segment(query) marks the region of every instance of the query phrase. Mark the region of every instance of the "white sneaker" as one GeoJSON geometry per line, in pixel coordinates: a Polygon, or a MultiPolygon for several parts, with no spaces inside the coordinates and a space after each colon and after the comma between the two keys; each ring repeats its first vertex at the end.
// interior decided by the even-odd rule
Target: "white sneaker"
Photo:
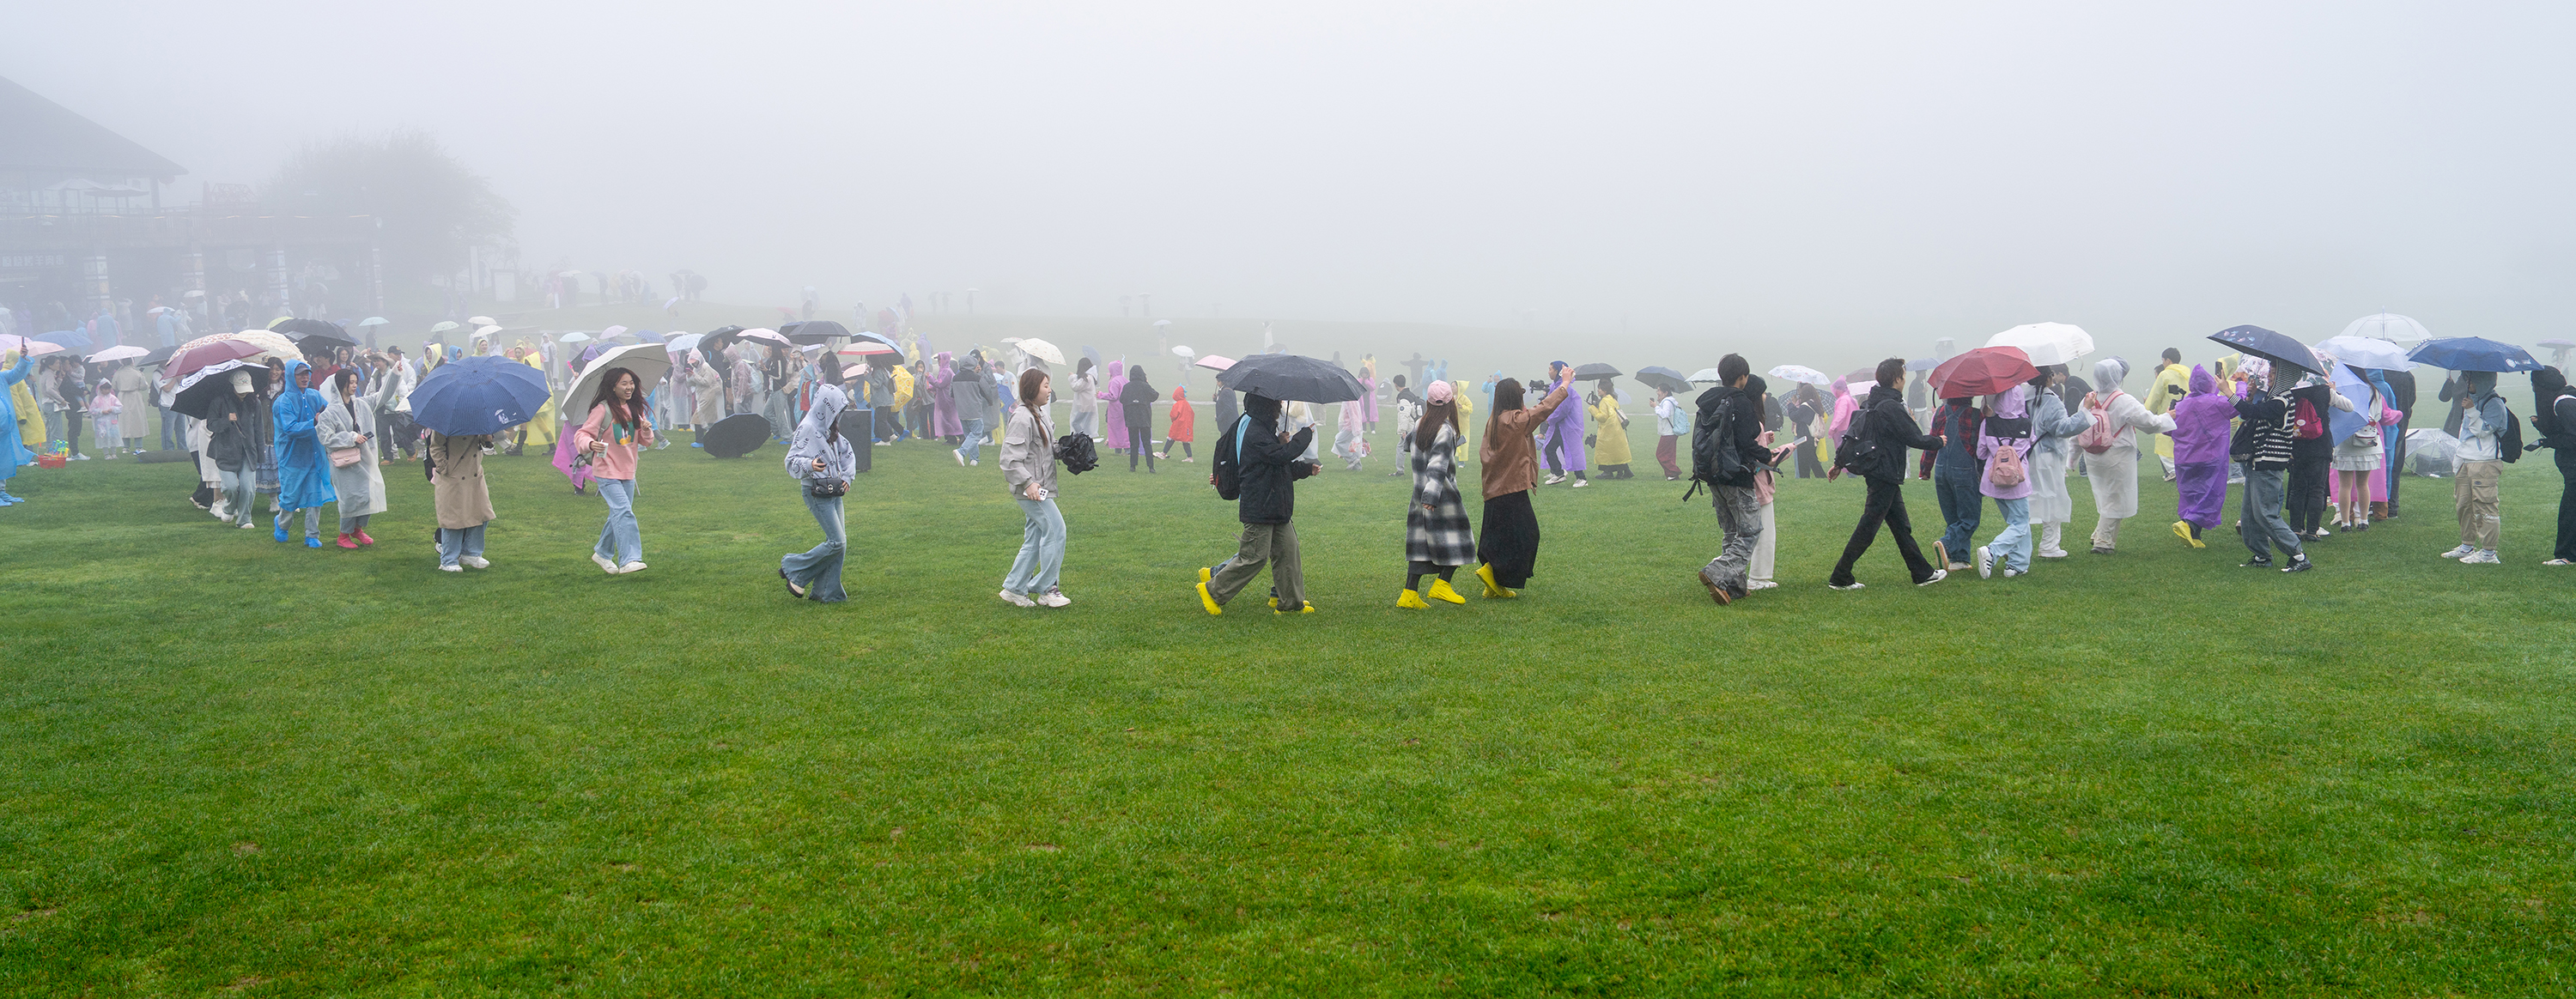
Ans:
{"type": "Polygon", "coordinates": [[[607,574],[617,574],[619,570],[617,565],[613,561],[594,552],[589,558],[607,574]]]}
{"type": "Polygon", "coordinates": [[[439,571],[448,572],[462,572],[462,566],[455,564],[442,564],[438,566],[439,571]]]}
{"type": "Polygon", "coordinates": [[[2454,549],[2441,553],[2441,557],[2445,558],[2456,559],[2464,558],[2478,551],[2474,546],[2463,544],[2454,549]]]}
{"type": "Polygon", "coordinates": [[[1975,564],[1981,578],[1992,578],[1994,562],[1989,546],[1979,546],[1974,550],[1975,564]]]}
{"type": "Polygon", "coordinates": [[[952,449],[952,455],[961,467],[965,466],[967,461],[961,449],[952,449]]]}
{"type": "Polygon", "coordinates": [[[1551,474],[1543,480],[1543,485],[1553,485],[1561,483],[1565,481],[1565,476],[1551,474]]]}
{"type": "Polygon", "coordinates": [[[1581,488],[1589,485],[1591,480],[1585,479],[1576,479],[1571,486],[1575,488],[1581,488]]]}
{"type": "Polygon", "coordinates": [[[643,571],[648,567],[641,560],[626,563],[616,569],[617,574],[629,574],[643,571]]]}
{"type": "Polygon", "coordinates": [[[1829,588],[1838,591],[1857,591],[1865,588],[1865,584],[1857,581],[1847,585],[1839,585],[1829,584],[1829,588]]]}
{"type": "Polygon", "coordinates": [[[486,569],[491,564],[482,556],[461,556],[460,561],[463,565],[476,569],[486,569]]]}
{"type": "Polygon", "coordinates": [[[2003,576],[2008,579],[2026,575],[2026,571],[2007,568],[2003,572],[2003,576]]]}
{"type": "Polygon", "coordinates": [[[2500,564],[2502,560],[2497,552],[2489,550],[2480,549],[2459,559],[2461,564],[2500,564]]]}
{"type": "Polygon", "coordinates": [[[2043,558],[2064,558],[2069,557],[2069,553],[2062,549],[2044,550],[2037,552],[2037,556],[2043,558]]]}
{"type": "Polygon", "coordinates": [[[1035,607],[1037,603],[1025,595],[1005,589],[998,592],[999,598],[1010,604],[1021,607],[1035,607]]]}
{"type": "Polygon", "coordinates": [[[1072,602],[1059,590],[1050,590],[1033,597],[1034,601],[1039,605],[1051,608],[1059,608],[1067,606],[1072,602]]]}
{"type": "Polygon", "coordinates": [[[1934,574],[1929,578],[1915,585],[1919,587],[1928,586],[1945,580],[1948,574],[1946,570],[1936,570],[1934,574]]]}
{"type": "Polygon", "coordinates": [[[233,518],[225,504],[218,502],[210,511],[214,518],[220,521],[229,521],[233,518]]]}
{"type": "Polygon", "coordinates": [[[1746,584],[1746,590],[1751,591],[1772,589],[1778,586],[1777,581],[1767,580],[1749,580],[1746,584]]]}
{"type": "Polygon", "coordinates": [[[2544,562],[2541,565],[2552,567],[2562,567],[2571,565],[2576,563],[2566,559],[2558,559],[2554,558],[2544,562]]]}

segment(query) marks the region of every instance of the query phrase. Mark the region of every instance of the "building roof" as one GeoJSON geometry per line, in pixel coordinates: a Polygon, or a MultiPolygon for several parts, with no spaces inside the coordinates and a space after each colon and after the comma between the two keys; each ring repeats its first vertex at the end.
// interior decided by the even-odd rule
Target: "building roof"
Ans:
{"type": "Polygon", "coordinates": [[[8,79],[0,78],[0,137],[0,170],[105,173],[168,178],[189,172],[184,167],[8,79]]]}

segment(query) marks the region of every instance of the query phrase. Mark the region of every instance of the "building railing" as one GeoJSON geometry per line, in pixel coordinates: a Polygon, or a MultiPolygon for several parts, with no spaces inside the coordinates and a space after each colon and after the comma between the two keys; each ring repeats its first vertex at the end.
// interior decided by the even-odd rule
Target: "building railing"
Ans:
{"type": "Polygon", "coordinates": [[[0,209],[0,252],[72,252],[129,249],[202,249],[368,243],[378,236],[378,218],[369,215],[323,216],[271,213],[256,205],[217,205],[120,214],[15,212],[0,209]]]}

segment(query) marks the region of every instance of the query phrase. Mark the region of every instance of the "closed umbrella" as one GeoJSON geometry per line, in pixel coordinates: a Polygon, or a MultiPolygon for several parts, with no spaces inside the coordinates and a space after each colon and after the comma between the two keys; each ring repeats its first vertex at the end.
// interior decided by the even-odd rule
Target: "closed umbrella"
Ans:
{"type": "Polygon", "coordinates": [[[2311,373],[2319,373],[2320,363],[2309,348],[2286,335],[2251,325],[2239,325],[2210,335],[2208,339],[2237,348],[2246,354],[2311,373]]]}
{"type": "Polygon", "coordinates": [[[1634,377],[1640,382],[1650,388],[1660,389],[1677,393],[1687,393],[1693,390],[1691,383],[1677,370],[1661,366],[1648,366],[1638,370],[1634,377]]]}
{"type": "Polygon", "coordinates": [[[2008,346],[1976,348],[1945,361],[1932,370],[1929,379],[1939,397],[1946,399],[1995,394],[2029,381],[2037,375],[2037,370],[2020,348],[2008,346]]]}
{"type": "Polygon", "coordinates": [[[2454,371],[2525,372],[2536,370],[2542,366],[2528,352],[2517,346],[2477,337],[2435,338],[2418,345],[2409,355],[2411,360],[2454,371]]]}
{"type": "MultiPolygon", "coordinates": [[[[1767,374],[1769,378],[1791,383],[1821,386],[1829,385],[1832,379],[1816,369],[1800,365],[1784,364],[1771,369],[1767,374]]],[[[1702,373],[1708,376],[1705,380],[1699,375],[1692,375],[1691,381],[1716,381],[1715,369],[1709,369],[1702,373]]]]}
{"type": "Polygon", "coordinates": [[[1219,375],[1219,384],[1224,389],[1261,395],[1275,400],[1326,403],[1349,401],[1361,398],[1365,391],[1355,377],[1347,371],[1328,362],[1300,355],[1276,354],[1251,357],[1235,363],[1219,375]]]}

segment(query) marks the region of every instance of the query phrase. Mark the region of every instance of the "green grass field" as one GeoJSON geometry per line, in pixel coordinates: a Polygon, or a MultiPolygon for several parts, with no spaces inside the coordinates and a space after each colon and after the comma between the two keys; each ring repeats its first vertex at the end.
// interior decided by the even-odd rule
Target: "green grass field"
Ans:
{"type": "MultiPolygon", "coordinates": [[[[490,571],[436,573],[418,465],[396,465],[373,551],[285,547],[186,507],[187,467],[96,461],[21,474],[0,528],[0,993],[20,996],[1138,994],[2100,995],[2568,995],[2576,900],[2576,649],[2567,572],[2542,568],[2558,484],[2544,462],[2508,473],[2506,566],[2461,567],[2433,556],[2454,542],[2446,481],[2411,480],[2405,518],[2318,546],[2314,574],[2241,571],[2241,547],[2189,551],[2168,535],[2172,489],[2152,480],[2119,555],[2044,562],[2032,578],[1906,587],[1891,544],[1874,548],[1855,594],[1822,585],[1860,500],[1856,483],[1787,482],[1779,515],[1782,588],[1718,609],[1692,577],[1717,546],[1711,512],[1659,477],[1541,493],[1542,571],[1523,599],[1398,611],[1405,479],[1332,471],[1300,487],[1300,532],[1318,615],[1277,618],[1248,596],[1220,619],[1195,607],[1193,571],[1231,551],[1236,523],[1194,464],[1066,478],[1068,610],[1017,610],[993,597],[1021,533],[993,463],[961,470],[935,445],[885,447],[851,494],[850,604],[791,602],[773,568],[817,535],[770,450],[730,463],[678,448],[646,458],[638,506],[651,570],[605,578],[584,557],[604,512],[534,457],[494,460],[490,571]]],[[[1938,521],[1927,484],[1911,484],[1914,515],[1938,521]]]]}

